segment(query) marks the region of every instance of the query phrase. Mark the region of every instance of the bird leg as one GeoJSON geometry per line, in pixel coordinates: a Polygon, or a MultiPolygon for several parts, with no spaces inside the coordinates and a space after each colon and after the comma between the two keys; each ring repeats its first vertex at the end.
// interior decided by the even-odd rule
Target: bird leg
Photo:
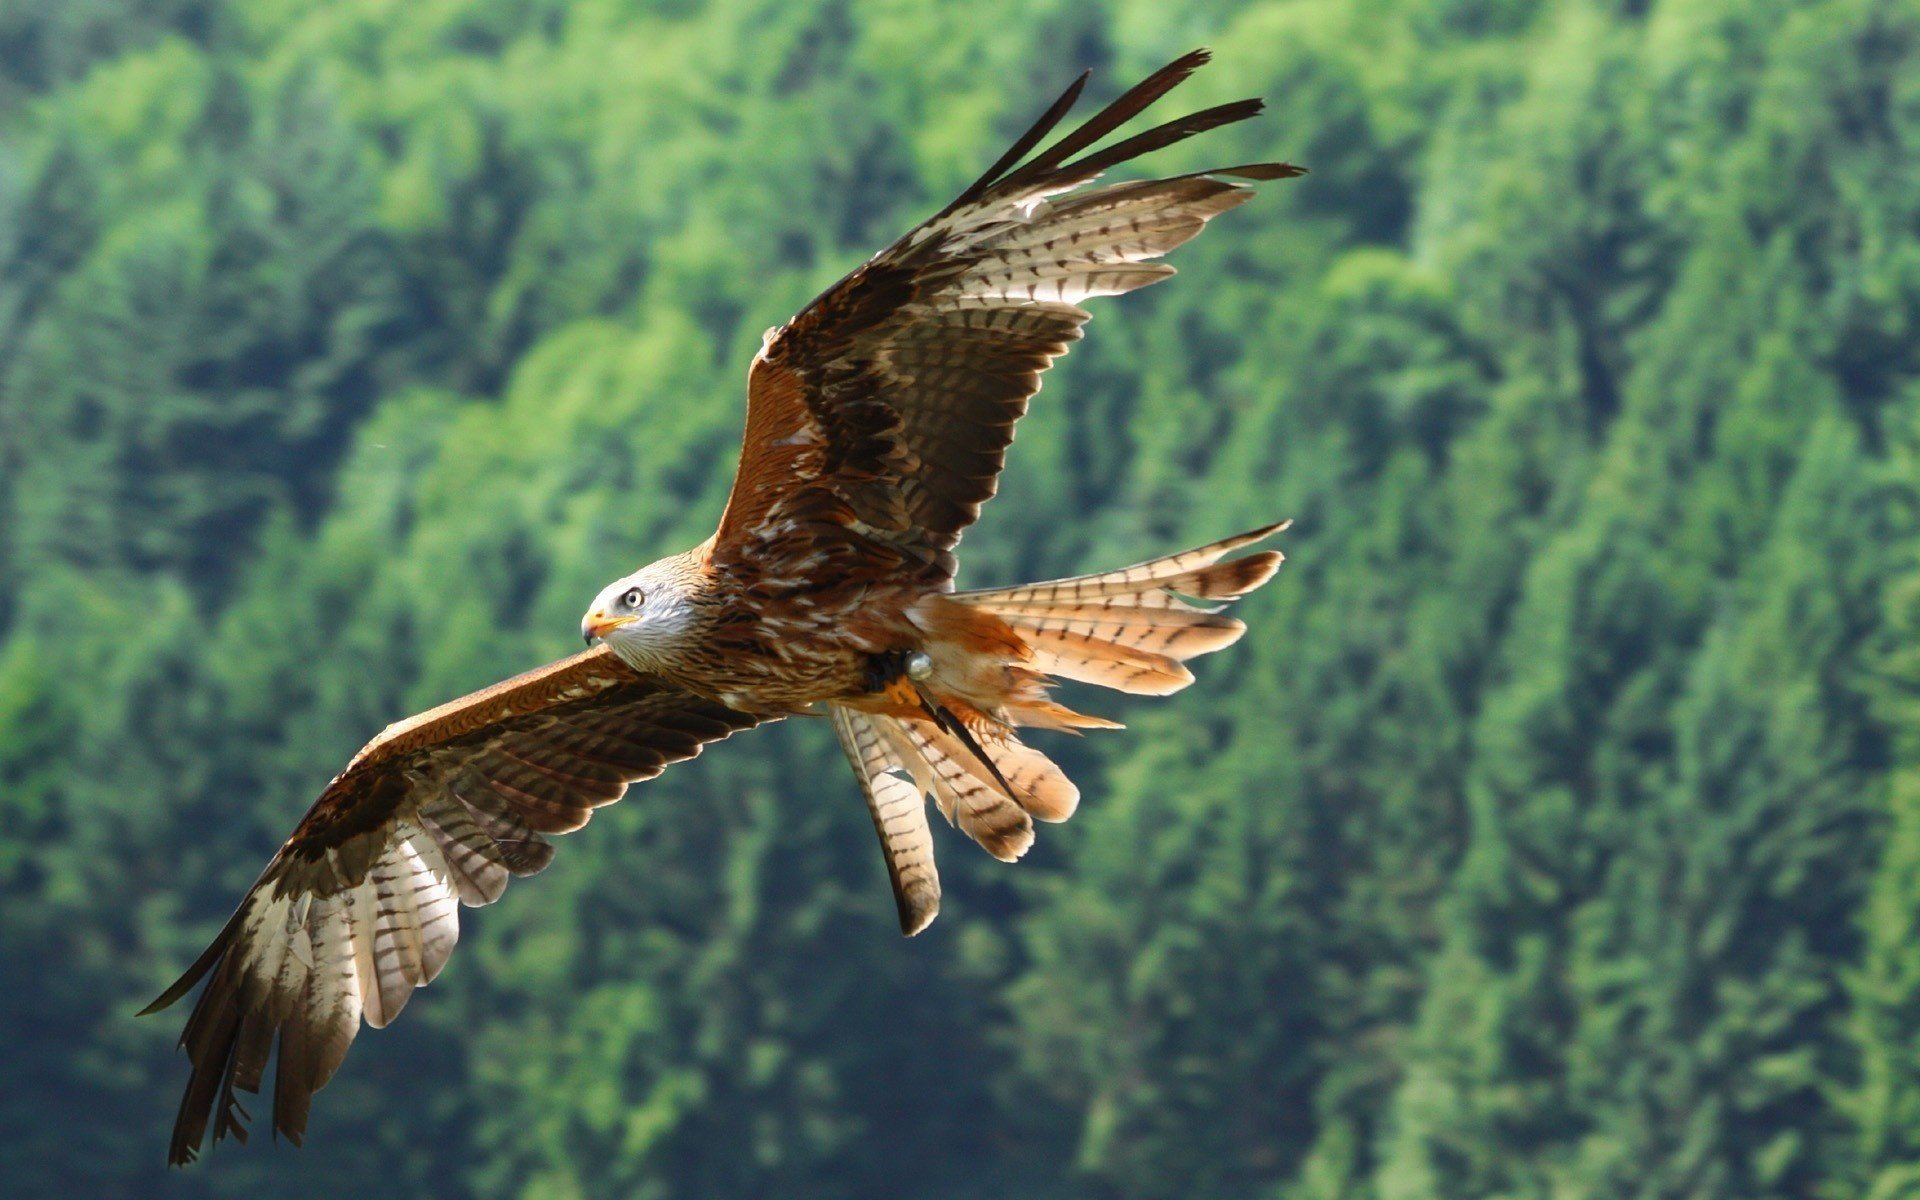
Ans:
{"type": "Polygon", "coordinates": [[[869,658],[866,677],[872,692],[889,694],[893,698],[906,701],[909,707],[917,707],[925,718],[960,742],[987,771],[996,785],[1011,799],[1019,802],[1016,792],[961,718],[935,697],[923,683],[931,665],[925,652],[900,649],[876,654],[869,658]]]}

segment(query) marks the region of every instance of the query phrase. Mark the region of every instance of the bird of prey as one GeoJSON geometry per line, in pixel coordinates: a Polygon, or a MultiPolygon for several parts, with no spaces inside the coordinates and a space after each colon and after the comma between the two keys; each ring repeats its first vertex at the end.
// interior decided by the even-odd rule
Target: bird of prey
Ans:
{"type": "Polygon", "coordinates": [[[826,713],[857,776],[882,848],[904,934],[931,922],[941,898],[925,801],[996,858],[1014,861],[1031,846],[1034,821],[1063,821],[1075,811],[1079,791],[1019,730],[1115,728],[1056,702],[1049,690],[1061,678],[1149,696],[1171,693],[1193,681],[1184,661],[1235,642],[1245,627],[1219,609],[1269,580],[1282,559],[1273,549],[1227,557],[1284,527],[1277,524],[1119,570],[1004,589],[955,591],[955,545],[992,493],[1014,430],[1047,369],[1080,335],[1086,298],[1126,293],[1174,273],[1156,260],[1253,195],[1246,182],[1295,177],[1302,169],[1274,161],[1091,187],[1111,167],[1261,111],[1258,99],[1212,107],[1095,148],[1208,59],[1200,50],[1176,60],[1037,153],[1080,95],[1084,73],[997,162],[947,206],[826,290],[786,326],[769,331],[749,370],[743,454],[718,530],[702,544],[615,580],[594,599],[582,624],[590,649],[392,725],[366,745],[320,795],[209,947],[146,1011],[163,1009],[206,980],[180,1040],[192,1066],[170,1145],[170,1163],[196,1158],[210,1120],[214,1138],[247,1136],[237,1093],[258,1093],[277,1039],[272,1129],[299,1144],[314,1094],[332,1077],[362,1022],[383,1028],[443,966],[457,939],[459,906],[494,902],[512,877],[542,870],[554,851],[547,837],[580,829],[596,808],[728,735],[793,714],[826,713]]]}

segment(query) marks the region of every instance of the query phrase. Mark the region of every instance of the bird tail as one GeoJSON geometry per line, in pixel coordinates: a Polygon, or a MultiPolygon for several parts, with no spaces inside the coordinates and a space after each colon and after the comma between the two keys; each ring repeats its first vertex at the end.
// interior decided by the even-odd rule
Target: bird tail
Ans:
{"type": "Polygon", "coordinates": [[[832,705],[831,710],[841,744],[860,779],[892,883],[902,932],[910,936],[923,930],[937,914],[941,891],[924,797],[931,796],[942,815],[998,859],[1010,862],[1020,858],[1034,842],[1032,819],[1064,820],[1078,803],[1078,790],[1056,765],[1000,727],[978,732],[966,727],[944,727],[937,722],[832,705]]]}
{"type": "MultiPolygon", "coordinates": [[[[1034,841],[1033,821],[1064,821],[1078,806],[1079,790],[1049,757],[1019,740],[1015,726],[1070,730],[1119,727],[1116,722],[1075,712],[1049,698],[1054,679],[1070,679],[1143,695],[1169,695],[1194,681],[1184,661],[1229,646],[1245,633],[1245,624],[1195,600],[1230,602],[1271,580],[1284,557],[1273,549],[1226,560],[1228,554],[1287,528],[1285,521],[1119,570],[1016,587],[955,593],[945,599],[972,610],[973,638],[980,644],[1014,647],[1012,661],[1001,658],[1001,677],[1012,681],[993,709],[949,697],[938,703],[919,693],[917,714],[905,704],[886,712],[832,705],[836,733],[859,778],[886,860],[903,932],[912,936],[933,921],[941,894],[924,798],[930,796],[947,819],[1004,862],[1020,858],[1034,841]]],[[[915,691],[909,682],[898,681],[903,698],[915,691]]]]}
{"type": "MultiPolygon", "coordinates": [[[[1167,695],[1187,687],[1194,678],[1184,661],[1231,645],[1245,633],[1244,623],[1221,612],[1225,604],[1201,605],[1187,599],[1231,602],[1269,582],[1285,556],[1271,549],[1228,560],[1225,555],[1285,530],[1291,522],[1279,522],[1195,548],[1113,571],[1014,587],[956,593],[951,599],[992,614],[1013,631],[1030,651],[1025,667],[1043,676],[1075,680],[1139,695],[1167,695]]],[[[1022,705],[1017,698],[1012,707],[1015,724],[1078,728],[1112,724],[1070,713],[1062,721],[1054,706],[1022,705]]]]}

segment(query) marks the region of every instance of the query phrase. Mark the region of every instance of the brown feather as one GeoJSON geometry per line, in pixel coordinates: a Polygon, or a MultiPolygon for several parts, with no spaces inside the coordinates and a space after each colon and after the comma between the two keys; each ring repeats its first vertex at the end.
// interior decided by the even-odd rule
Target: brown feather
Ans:
{"type": "Polygon", "coordinates": [[[835,705],[831,710],[837,736],[862,785],[890,879],[902,933],[909,937],[922,931],[938,913],[941,890],[921,786],[895,773],[907,768],[897,749],[901,739],[884,732],[880,724],[894,719],[835,705]]]}
{"type": "MultiPolygon", "coordinates": [[[[939,588],[951,585],[954,544],[995,490],[1012,432],[1047,367],[1079,336],[1085,298],[1129,292],[1172,274],[1157,258],[1196,235],[1209,219],[1245,200],[1249,190],[1206,173],[1072,192],[1111,166],[1258,112],[1258,101],[1239,101],[1177,118],[1075,161],[1209,60],[1196,50],[1155,73],[1022,165],[1016,165],[1055,128],[1081,90],[1077,82],[976,182],[944,209],[826,291],[767,341],[750,372],[747,426],[736,484],[710,552],[718,571],[779,571],[780,557],[815,559],[829,539],[844,545],[855,576],[939,588]]],[[[1232,168],[1243,179],[1283,178],[1296,171],[1281,163],[1232,168]]]]}
{"type": "Polygon", "coordinates": [[[629,786],[739,730],[825,700],[865,788],[907,933],[931,920],[939,899],[922,795],[997,858],[1016,860],[1033,843],[1033,819],[1063,820],[1079,793],[1049,759],[1017,742],[1012,726],[1105,727],[1048,699],[1045,670],[1138,690],[1168,690],[1191,678],[1180,661],[1228,643],[1240,630],[1192,600],[1233,600],[1268,579],[1278,554],[1221,558],[1271,529],[1098,576],[953,596],[954,546],[994,492],[1012,434],[1048,368],[1082,333],[1085,298],[1133,291],[1172,274],[1158,259],[1250,195],[1240,182],[1297,175],[1288,164],[1263,163],[1091,188],[1101,170],[1259,111],[1255,100],[1206,109],[1096,148],[1207,60],[1200,50],[1167,66],[1037,153],[1082,90],[1077,82],[970,189],[771,332],[749,373],[747,417],[738,477],[713,540],[665,563],[700,613],[700,637],[641,673],[602,648],[528,673],[395,724],[368,743],[320,796],[207,951],[151,1007],[165,1007],[205,981],[181,1039],[191,1067],[169,1154],[176,1164],[195,1157],[207,1134],[246,1136],[238,1093],[256,1091],[277,1038],[273,1130],[299,1143],[315,1093],[339,1067],[361,1023],[387,1024],[442,967],[458,936],[458,906],[496,900],[511,877],[540,871],[555,851],[546,836],[576,830],[629,786]],[[941,661],[928,682],[874,694],[873,665],[923,649],[941,661]]]}
{"type": "Polygon", "coordinates": [[[312,1097],[339,1066],[362,1020],[378,1028],[398,1016],[414,989],[434,979],[458,939],[457,906],[498,899],[509,875],[536,872],[553,853],[540,834],[579,828],[596,807],[618,798],[628,784],[698,753],[702,745],[758,723],[757,719],[635,671],[600,648],[520,676],[391,727],[366,747],[320,797],[207,951],[145,1011],[164,1009],[207,978],[181,1039],[192,1067],[168,1154],[175,1165],[195,1158],[212,1119],[213,1140],[246,1135],[236,1092],[257,1092],[275,1036],[280,1047],[273,1108],[274,1130],[297,1144],[304,1134],[312,1097]]]}
{"type": "MultiPolygon", "coordinates": [[[[1187,687],[1194,677],[1184,661],[1228,647],[1244,633],[1244,623],[1182,597],[1231,602],[1269,581],[1284,558],[1278,551],[1259,551],[1229,560],[1223,556],[1286,528],[1283,522],[1122,569],[1047,582],[953,594],[949,603],[989,613],[1027,647],[1026,665],[1036,672],[1137,694],[1164,695],[1187,687]]],[[[1054,727],[1075,726],[1081,718],[1044,698],[1044,687],[1009,704],[1011,721],[1054,727]]]]}

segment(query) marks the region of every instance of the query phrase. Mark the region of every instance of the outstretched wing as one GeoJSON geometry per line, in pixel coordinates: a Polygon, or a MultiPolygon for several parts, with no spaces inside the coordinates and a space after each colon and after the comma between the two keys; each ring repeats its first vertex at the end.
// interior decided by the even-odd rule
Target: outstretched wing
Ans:
{"type": "Polygon", "coordinates": [[[718,563],[751,559],[769,574],[808,577],[829,559],[886,573],[908,571],[936,587],[951,583],[954,545],[993,492],[1015,427],[1048,366],[1080,335],[1086,297],[1125,293],[1174,273],[1154,260],[1198,234],[1209,219],[1250,199],[1251,189],[1226,179],[1272,180],[1304,173],[1286,163],[1259,163],[1085,190],[1105,169],[1215,127],[1254,116],[1262,102],[1248,99],[1191,114],[1075,159],[1208,61],[1198,50],[1165,67],[1022,166],[1021,161],[1063,118],[1087,80],[1084,74],[992,168],[947,207],[822,294],[789,324],[771,333],[751,369],[745,443],[736,482],[712,549],[718,563]]]}
{"type": "Polygon", "coordinates": [[[389,727],[330,784],[271,862],[217,938],[182,977],[145,1011],[164,1009],[208,978],[180,1039],[192,1066],[168,1154],[176,1166],[196,1157],[210,1117],[216,1142],[230,1132],[244,1142],[247,1132],[235,1092],[257,1093],[277,1034],[280,1051],[274,1084],[273,1129],[299,1144],[313,1096],[337,1069],[361,1023],[382,1028],[399,1014],[414,989],[434,979],[458,939],[457,904],[487,904],[500,897],[510,877],[540,871],[554,853],[545,835],[570,832],[587,823],[593,809],[619,799],[629,785],[699,753],[703,745],[755,725],[757,719],[639,673],[600,647],[525,674],[389,727]]]}

